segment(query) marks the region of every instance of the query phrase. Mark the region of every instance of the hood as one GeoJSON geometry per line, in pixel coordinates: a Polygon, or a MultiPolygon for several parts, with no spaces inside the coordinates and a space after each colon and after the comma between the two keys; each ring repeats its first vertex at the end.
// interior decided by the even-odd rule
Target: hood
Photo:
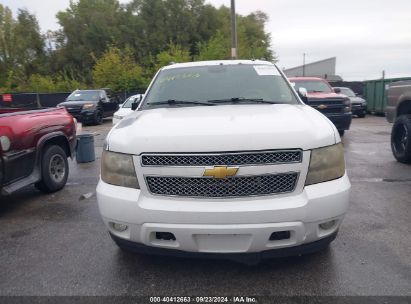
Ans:
{"type": "Polygon", "coordinates": [[[124,117],[134,112],[131,108],[121,108],[115,112],[114,115],[117,116],[124,117]]]}
{"type": "Polygon", "coordinates": [[[107,138],[109,150],[119,152],[138,155],[144,152],[214,152],[301,148],[305,150],[335,144],[338,137],[334,125],[323,115],[308,105],[288,105],[284,104],[270,105],[234,105],[206,106],[171,108],[161,108],[141,111],[131,114],[112,129],[107,138]]]}
{"type": "Polygon", "coordinates": [[[311,99],[318,99],[335,98],[341,98],[343,99],[348,98],[345,95],[341,94],[339,94],[332,92],[327,93],[323,92],[308,92],[307,95],[308,98],[311,99]]]}
{"type": "Polygon", "coordinates": [[[355,96],[357,97],[349,97],[351,102],[351,103],[356,104],[357,104],[365,102],[365,100],[363,98],[359,97],[355,96]]]}
{"type": "Polygon", "coordinates": [[[58,106],[69,107],[78,107],[82,106],[87,103],[95,103],[97,102],[89,101],[68,101],[60,103],[59,102],[58,106]]]}

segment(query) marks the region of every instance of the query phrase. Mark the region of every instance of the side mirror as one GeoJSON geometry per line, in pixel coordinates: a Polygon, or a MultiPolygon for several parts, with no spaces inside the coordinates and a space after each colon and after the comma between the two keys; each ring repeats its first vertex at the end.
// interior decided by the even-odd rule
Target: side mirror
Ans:
{"type": "Polygon", "coordinates": [[[298,92],[299,97],[303,100],[302,101],[306,103],[308,100],[307,96],[308,94],[307,89],[302,87],[300,87],[297,92],[298,92]]]}
{"type": "Polygon", "coordinates": [[[131,105],[131,109],[134,111],[138,108],[139,104],[139,102],[133,102],[131,105]]]}
{"type": "Polygon", "coordinates": [[[341,93],[341,89],[339,88],[333,88],[334,93],[338,93],[337,94],[341,93]]]}

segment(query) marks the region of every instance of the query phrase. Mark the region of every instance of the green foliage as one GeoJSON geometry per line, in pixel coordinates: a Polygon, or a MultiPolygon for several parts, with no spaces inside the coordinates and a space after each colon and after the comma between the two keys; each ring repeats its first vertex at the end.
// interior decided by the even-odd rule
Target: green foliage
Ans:
{"type": "Polygon", "coordinates": [[[13,56],[13,49],[14,45],[13,40],[13,30],[15,26],[15,21],[12,17],[12,13],[10,9],[0,4],[0,87],[11,85],[8,82],[10,72],[13,66],[14,61],[13,56]]]}
{"type": "Polygon", "coordinates": [[[188,50],[183,48],[181,45],[170,43],[168,49],[159,53],[156,57],[156,68],[157,70],[163,66],[170,64],[172,62],[176,63],[185,62],[191,61],[190,54],[188,50]]]}
{"type": "Polygon", "coordinates": [[[86,86],[82,85],[79,81],[69,78],[65,76],[60,75],[59,74],[54,81],[54,87],[55,87],[54,91],[61,92],[69,92],[73,91],[77,89],[86,89],[86,86]]]}
{"type": "Polygon", "coordinates": [[[246,59],[263,59],[271,61],[276,61],[275,57],[273,53],[270,49],[271,39],[269,34],[264,31],[264,26],[268,20],[268,16],[262,12],[258,11],[256,12],[244,17],[240,17],[238,21],[238,54],[239,58],[246,59]]]}
{"type": "Polygon", "coordinates": [[[121,50],[116,47],[109,47],[109,49],[97,60],[93,70],[93,76],[95,87],[109,87],[115,91],[127,91],[147,84],[146,80],[143,77],[142,69],[134,60],[130,49],[121,50]]]}
{"type": "Polygon", "coordinates": [[[30,76],[29,81],[28,88],[35,92],[39,92],[44,93],[51,92],[55,91],[55,86],[54,82],[52,78],[48,76],[43,76],[38,74],[34,74],[30,76]]]}
{"type": "Polygon", "coordinates": [[[198,43],[199,54],[197,57],[198,60],[222,60],[230,58],[230,48],[229,41],[225,35],[221,31],[217,31],[216,35],[211,38],[208,42],[202,43],[198,43]]]}
{"type": "MultiPolygon", "coordinates": [[[[124,90],[139,89],[146,87],[158,68],[172,62],[199,60],[230,59],[230,9],[224,6],[217,8],[209,4],[205,4],[205,0],[131,0],[126,4],[120,4],[119,0],[71,0],[67,9],[57,14],[57,19],[61,27],[58,31],[41,34],[36,17],[25,9],[19,10],[15,19],[10,9],[0,4],[0,91],[25,91],[29,90],[56,91],[70,91],[76,88],[98,86],[110,87],[115,90],[124,90]]],[[[270,36],[264,29],[268,19],[264,13],[258,11],[246,16],[237,15],[238,33],[238,54],[241,59],[260,58],[275,61],[275,55],[272,51],[270,36]]]]}

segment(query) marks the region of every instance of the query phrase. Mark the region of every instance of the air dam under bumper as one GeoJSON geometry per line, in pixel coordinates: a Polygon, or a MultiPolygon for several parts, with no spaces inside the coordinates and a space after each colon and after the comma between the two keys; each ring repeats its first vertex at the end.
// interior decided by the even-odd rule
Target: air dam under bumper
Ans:
{"type": "Polygon", "coordinates": [[[171,249],[195,253],[217,253],[232,254],[258,252],[276,249],[297,247],[324,239],[332,241],[348,208],[350,183],[345,175],[339,179],[305,187],[301,193],[293,195],[278,195],[263,197],[252,197],[237,199],[208,200],[159,197],[152,196],[138,190],[109,185],[100,180],[97,189],[97,196],[100,212],[109,231],[116,240],[123,240],[128,244],[135,243],[156,248],[171,249]],[[159,238],[157,232],[173,233],[175,240],[168,240],[159,238]],[[285,232],[286,238],[269,240],[274,232],[285,232]],[[127,229],[120,232],[114,229],[113,223],[127,225],[127,229]],[[333,220],[333,225],[323,229],[319,225],[333,220]]]}

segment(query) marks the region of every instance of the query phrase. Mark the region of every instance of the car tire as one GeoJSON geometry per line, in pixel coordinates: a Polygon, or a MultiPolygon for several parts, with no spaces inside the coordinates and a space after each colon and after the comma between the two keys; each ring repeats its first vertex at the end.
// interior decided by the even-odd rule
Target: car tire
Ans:
{"type": "Polygon", "coordinates": [[[398,162],[405,163],[411,163],[411,115],[410,114],[406,115],[402,115],[398,117],[394,123],[392,130],[391,137],[391,148],[394,156],[398,162]]]}
{"type": "Polygon", "coordinates": [[[360,118],[363,118],[367,115],[364,113],[360,114],[358,114],[359,119],[360,118]]]}
{"type": "Polygon", "coordinates": [[[41,191],[46,193],[50,193],[55,192],[63,188],[67,182],[69,170],[67,155],[65,151],[60,146],[54,145],[50,145],[45,147],[43,151],[43,155],[41,161],[41,174],[42,180],[34,185],[41,191]]]}
{"type": "Polygon", "coordinates": [[[345,130],[338,130],[338,132],[341,137],[344,136],[345,130]]]}
{"type": "Polygon", "coordinates": [[[94,121],[95,125],[101,125],[103,122],[103,113],[100,111],[96,111],[94,121]]]}

